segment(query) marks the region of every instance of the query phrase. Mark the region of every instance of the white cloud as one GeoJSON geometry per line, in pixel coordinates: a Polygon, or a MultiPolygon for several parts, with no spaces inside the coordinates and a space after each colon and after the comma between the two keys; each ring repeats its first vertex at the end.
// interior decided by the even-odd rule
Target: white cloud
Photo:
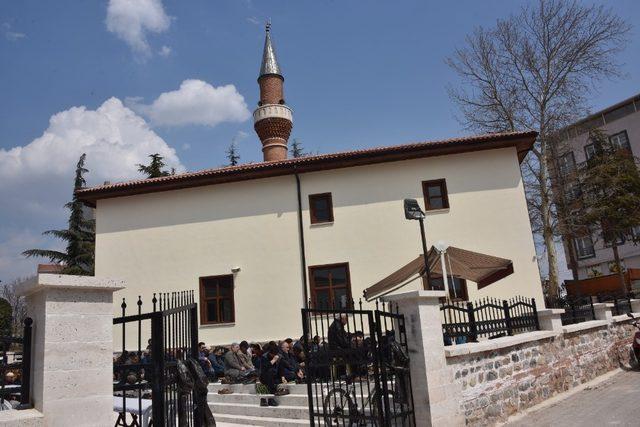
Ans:
{"type": "Polygon", "coordinates": [[[255,25],[259,26],[262,24],[258,19],[257,17],[253,16],[246,18],[247,22],[248,22],[255,25]]]}
{"type": "Polygon", "coordinates": [[[181,146],[182,150],[187,151],[191,149],[191,145],[188,143],[183,143],[181,146]]]}
{"type": "Polygon", "coordinates": [[[24,33],[13,31],[10,23],[6,22],[2,24],[2,30],[4,35],[7,40],[12,41],[16,41],[21,39],[26,38],[26,34],[24,33]]]}
{"type": "Polygon", "coordinates": [[[162,47],[158,52],[159,55],[163,57],[167,57],[172,53],[172,49],[170,47],[166,46],[162,46],[162,47]]]}
{"type": "Polygon", "coordinates": [[[163,93],[150,104],[142,104],[139,98],[130,98],[126,100],[129,106],[136,111],[148,117],[154,125],[169,126],[175,126],[195,124],[213,127],[222,122],[243,122],[251,116],[244,98],[236,89],[235,85],[228,85],[216,87],[202,80],[190,79],[182,82],[178,90],[163,93]]]}
{"type": "Polygon", "coordinates": [[[171,18],[166,14],[161,0],[110,0],[107,9],[106,25],[108,30],[127,43],[134,52],[143,60],[151,55],[151,50],[147,38],[147,33],[161,33],[169,29],[171,18]]]}
{"type": "Polygon", "coordinates": [[[148,162],[148,155],[154,153],[162,154],[169,168],[174,166],[178,172],[185,171],[174,149],[151,129],[146,121],[131,110],[125,107],[118,98],[110,98],[94,111],[83,106],[71,108],[53,115],[50,119],[48,127],[42,135],[25,145],[6,150],[0,148],[0,198],[2,205],[11,209],[0,209],[0,279],[7,280],[25,273],[27,267],[32,269],[35,264],[46,260],[24,261],[19,254],[26,249],[34,247],[51,247],[52,240],[40,237],[39,233],[47,229],[64,227],[68,213],[62,206],[71,198],[75,165],[81,153],[87,153],[86,166],[90,171],[86,176],[89,185],[100,184],[107,180],[114,182],[141,177],[135,164],[148,162]]]}

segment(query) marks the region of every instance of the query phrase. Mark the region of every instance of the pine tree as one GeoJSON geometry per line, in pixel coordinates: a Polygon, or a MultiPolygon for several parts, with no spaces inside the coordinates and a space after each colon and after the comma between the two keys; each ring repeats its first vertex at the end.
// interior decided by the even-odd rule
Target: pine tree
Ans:
{"type": "Polygon", "coordinates": [[[74,191],[72,201],[64,205],[70,212],[67,229],[45,231],[42,235],[51,235],[67,242],[66,252],[42,249],[34,249],[26,250],[22,254],[27,257],[40,257],[47,258],[51,261],[64,265],[62,274],[87,275],[93,275],[94,269],[95,229],[95,221],[91,219],[86,219],[82,202],[77,199],[75,191],[85,186],[86,182],[83,175],[89,171],[84,166],[86,154],[82,154],[77,162],[74,184],[74,191]]]}
{"type": "Polygon", "coordinates": [[[226,155],[228,162],[227,166],[234,166],[238,165],[240,160],[240,156],[238,152],[235,139],[234,139],[229,146],[229,147],[226,152],[226,155]]]}
{"type": "Polygon", "coordinates": [[[172,173],[164,170],[165,164],[163,161],[163,157],[157,153],[147,156],[151,158],[151,161],[149,165],[138,164],[138,171],[146,174],[148,178],[153,178],[172,175],[172,173]]]}
{"type": "Polygon", "coordinates": [[[623,270],[618,252],[619,240],[623,238],[630,239],[637,243],[639,237],[630,231],[634,228],[640,226],[640,174],[636,160],[628,149],[617,146],[599,129],[590,131],[590,140],[594,144],[595,152],[593,156],[585,162],[580,172],[580,184],[582,188],[582,204],[576,214],[580,219],[586,233],[592,230],[598,230],[600,236],[606,244],[611,246],[614,258],[614,269],[620,277],[621,286],[626,293],[623,270]]]}
{"type": "Polygon", "coordinates": [[[291,145],[290,149],[290,153],[293,158],[297,158],[306,156],[308,154],[304,152],[304,149],[301,142],[296,138],[294,138],[291,145]]]}

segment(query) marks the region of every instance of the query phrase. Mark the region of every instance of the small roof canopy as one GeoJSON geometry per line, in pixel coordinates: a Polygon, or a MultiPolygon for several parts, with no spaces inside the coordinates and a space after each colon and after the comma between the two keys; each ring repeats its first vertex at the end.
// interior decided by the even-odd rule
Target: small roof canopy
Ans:
{"type": "MultiPolygon", "coordinates": [[[[447,277],[452,276],[477,283],[479,290],[513,273],[513,265],[511,260],[449,246],[446,251],[447,271],[447,277]]],[[[424,275],[425,271],[423,255],[421,255],[380,281],[364,290],[364,297],[368,301],[388,293],[407,284],[416,278],[424,275]]],[[[441,276],[442,272],[439,252],[432,246],[428,256],[430,272],[441,276]]]]}

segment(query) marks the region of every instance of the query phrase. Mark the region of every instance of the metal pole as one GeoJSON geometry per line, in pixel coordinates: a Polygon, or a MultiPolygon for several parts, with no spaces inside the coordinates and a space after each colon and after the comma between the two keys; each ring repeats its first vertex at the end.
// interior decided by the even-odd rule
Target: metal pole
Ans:
{"type": "Polygon", "coordinates": [[[421,217],[419,220],[423,250],[423,255],[425,266],[425,270],[427,281],[427,289],[431,289],[431,280],[427,248],[424,221],[421,217]]]}
{"type": "MultiPolygon", "coordinates": [[[[442,250],[444,251],[439,251],[440,255],[441,267],[444,286],[445,293],[447,298],[450,296],[448,279],[445,260],[445,255],[446,251],[442,250]]],[[[457,295],[455,293],[455,288],[454,290],[454,298],[457,298],[457,295]]]]}

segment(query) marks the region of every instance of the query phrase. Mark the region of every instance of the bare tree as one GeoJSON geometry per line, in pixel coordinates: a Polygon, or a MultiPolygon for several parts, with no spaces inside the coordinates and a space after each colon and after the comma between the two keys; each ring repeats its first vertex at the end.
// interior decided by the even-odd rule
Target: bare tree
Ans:
{"type": "Polygon", "coordinates": [[[5,284],[0,284],[0,298],[6,300],[11,307],[12,313],[11,325],[12,333],[16,335],[21,335],[22,332],[23,322],[27,315],[25,302],[23,297],[17,295],[16,291],[16,287],[20,284],[33,279],[34,278],[21,278],[5,284]]]}
{"type": "Polygon", "coordinates": [[[447,62],[462,80],[464,88],[449,88],[450,95],[462,111],[461,121],[470,129],[488,132],[510,131],[527,129],[538,131],[538,138],[530,154],[523,163],[522,168],[532,228],[543,240],[549,267],[549,296],[556,296],[558,288],[557,262],[555,244],[557,212],[552,199],[549,171],[559,148],[554,135],[562,128],[585,114],[589,92],[602,80],[618,77],[617,55],[625,47],[630,27],[624,20],[602,6],[587,6],[574,1],[539,0],[537,4],[524,7],[518,14],[497,22],[492,29],[477,28],[466,40],[465,46],[457,49],[447,62]]]}

